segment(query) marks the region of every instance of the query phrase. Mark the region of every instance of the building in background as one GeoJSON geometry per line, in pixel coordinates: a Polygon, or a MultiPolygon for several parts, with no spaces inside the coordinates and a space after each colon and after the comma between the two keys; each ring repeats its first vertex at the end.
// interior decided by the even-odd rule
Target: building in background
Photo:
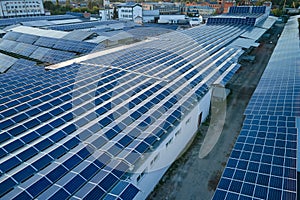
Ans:
{"type": "Polygon", "coordinates": [[[188,22],[188,20],[187,20],[185,15],[160,15],[159,18],[158,23],[165,24],[184,24],[188,22]]]}
{"type": "Polygon", "coordinates": [[[114,17],[113,16],[114,9],[106,8],[108,9],[99,10],[99,15],[100,21],[105,21],[110,20],[114,17]]]}
{"type": "Polygon", "coordinates": [[[129,20],[133,21],[137,20],[140,21],[142,17],[142,6],[139,4],[131,2],[129,2],[127,3],[119,4],[118,7],[118,16],[119,20],[129,20]]]}
{"type": "Polygon", "coordinates": [[[6,18],[7,17],[18,17],[31,16],[35,16],[44,15],[45,13],[42,0],[3,0],[5,1],[0,1],[0,17],[6,18]]]}
{"type": "Polygon", "coordinates": [[[109,8],[110,6],[110,1],[108,0],[103,0],[103,4],[104,8],[109,8]]]}
{"type": "Polygon", "coordinates": [[[173,3],[167,2],[158,2],[160,3],[152,2],[146,2],[142,3],[143,10],[159,10],[160,15],[175,14],[180,14],[181,8],[180,4],[173,3]]]}
{"type": "Polygon", "coordinates": [[[225,3],[224,1],[224,6],[223,13],[225,14],[229,12],[229,8],[235,5],[235,3],[231,1],[226,1],[225,3]]]}
{"type": "Polygon", "coordinates": [[[223,1],[220,1],[216,2],[204,2],[199,5],[204,6],[208,6],[215,9],[217,14],[221,14],[223,11],[223,1]]]}
{"type": "MultiPolygon", "coordinates": [[[[224,8],[224,0],[220,0],[216,1],[212,1],[214,2],[206,1],[198,3],[192,2],[193,3],[187,2],[185,6],[185,10],[187,10],[187,8],[195,7],[202,10],[202,12],[207,12],[209,13],[213,10],[209,10],[207,7],[213,8],[215,11],[215,13],[219,14],[223,12],[224,8]]],[[[204,13],[203,15],[205,15],[204,13]]]]}
{"type": "Polygon", "coordinates": [[[216,11],[217,10],[209,6],[192,5],[190,6],[186,6],[184,10],[186,11],[184,13],[189,16],[194,16],[207,15],[211,15],[215,13],[216,11]]]}
{"type": "Polygon", "coordinates": [[[150,23],[157,23],[157,22],[159,18],[159,10],[143,10],[143,22],[150,23]]]}

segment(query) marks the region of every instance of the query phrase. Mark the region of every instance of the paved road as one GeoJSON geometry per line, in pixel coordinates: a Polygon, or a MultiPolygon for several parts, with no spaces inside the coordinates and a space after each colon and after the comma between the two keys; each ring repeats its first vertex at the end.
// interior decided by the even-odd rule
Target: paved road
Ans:
{"type": "MultiPolygon", "coordinates": [[[[160,183],[147,199],[152,200],[162,199],[191,200],[207,200],[211,199],[214,193],[214,190],[218,183],[219,178],[223,171],[233,146],[240,131],[244,117],[243,113],[251,96],[254,91],[267,64],[277,41],[277,35],[282,32],[283,25],[277,25],[275,29],[272,30],[272,37],[261,43],[261,45],[250,53],[256,56],[256,60],[253,64],[247,63],[242,63],[242,67],[232,79],[227,88],[231,89],[232,92],[227,100],[226,116],[224,128],[217,144],[207,157],[203,159],[199,159],[199,150],[204,137],[198,134],[193,143],[186,153],[181,158],[176,161],[162,179],[160,183]]],[[[204,125],[199,129],[203,136],[209,127],[204,125]]]]}

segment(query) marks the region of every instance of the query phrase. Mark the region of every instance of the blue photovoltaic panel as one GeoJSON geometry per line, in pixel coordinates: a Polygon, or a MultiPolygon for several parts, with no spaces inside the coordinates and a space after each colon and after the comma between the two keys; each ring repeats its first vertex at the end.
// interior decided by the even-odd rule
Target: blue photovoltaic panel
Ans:
{"type": "Polygon", "coordinates": [[[33,44],[35,45],[43,47],[47,47],[50,48],[54,46],[58,39],[55,38],[41,37],[33,44]]]}
{"type": "Polygon", "coordinates": [[[27,34],[24,34],[20,35],[18,39],[15,41],[29,44],[33,44],[36,40],[38,40],[39,37],[34,35],[27,34]]]}
{"type": "Polygon", "coordinates": [[[10,31],[11,32],[7,32],[3,37],[3,39],[12,40],[13,41],[17,41],[18,39],[22,34],[22,33],[10,31]]]}
{"type": "Polygon", "coordinates": [[[11,18],[1,19],[0,22],[0,26],[7,26],[17,24],[23,22],[31,21],[44,20],[55,20],[72,19],[77,18],[76,16],[65,14],[67,15],[58,15],[44,16],[26,17],[19,17],[11,18]]]}
{"type": "Polygon", "coordinates": [[[93,28],[94,27],[106,25],[112,24],[119,23],[118,21],[110,20],[106,21],[96,22],[85,22],[72,24],[60,25],[54,25],[46,27],[48,28],[48,29],[64,31],[69,31],[81,29],[93,28]]]}

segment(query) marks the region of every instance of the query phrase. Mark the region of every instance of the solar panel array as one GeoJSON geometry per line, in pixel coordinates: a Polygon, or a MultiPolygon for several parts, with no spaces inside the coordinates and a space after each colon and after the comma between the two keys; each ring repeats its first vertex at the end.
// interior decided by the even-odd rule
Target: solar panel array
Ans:
{"type": "Polygon", "coordinates": [[[92,51],[97,45],[98,44],[88,42],[72,41],[70,40],[58,39],[52,48],[61,50],[65,51],[81,53],[88,53],[92,51]]]}
{"type": "MultiPolygon", "coordinates": [[[[59,50],[49,49],[40,60],[41,61],[47,63],[53,64],[68,60],[69,60],[75,57],[76,55],[76,54],[72,52],[68,52],[59,50]]],[[[40,52],[41,49],[36,50],[40,52]]],[[[32,57],[31,55],[30,57],[32,57]]]]}
{"type": "Polygon", "coordinates": [[[107,21],[103,21],[89,22],[77,23],[73,24],[59,25],[54,25],[46,27],[48,28],[48,29],[64,31],[70,31],[82,29],[93,28],[100,26],[105,26],[110,24],[121,23],[118,21],[113,20],[109,20],[107,21]]]}
{"type": "Polygon", "coordinates": [[[298,25],[297,18],[292,18],[286,25],[261,79],[251,99],[245,112],[246,115],[242,129],[230,156],[228,162],[218,186],[213,199],[270,199],[274,200],[279,199],[286,199],[293,200],[297,199],[297,172],[296,168],[297,158],[297,134],[298,132],[296,120],[300,115],[300,104],[298,100],[300,93],[299,62],[300,57],[298,25]]]}
{"type": "Polygon", "coordinates": [[[228,48],[224,46],[246,31],[243,26],[203,26],[180,32],[174,32],[163,35],[157,40],[141,43],[129,48],[92,58],[61,68],[46,72],[33,69],[30,75],[11,73],[0,76],[0,123],[1,131],[0,144],[0,197],[9,199],[20,198],[38,198],[42,199],[55,198],[94,199],[105,198],[131,199],[140,191],[137,187],[128,181],[136,163],[141,160],[144,153],[152,150],[180,121],[194,106],[207,92],[210,86],[231,67],[228,63],[235,63],[242,51],[238,48],[228,48]]]}
{"type": "Polygon", "coordinates": [[[4,54],[0,53],[0,74],[3,73],[9,69],[18,59],[12,57],[4,54]]]}
{"type": "Polygon", "coordinates": [[[0,41],[0,49],[4,51],[11,52],[13,51],[18,44],[18,42],[8,40],[2,39],[0,41]]]}
{"type": "Polygon", "coordinates": [[[79,53],[88,53],[92,51],[97,45],[98,44],[88,42],[80,41],[75,41],[64,39],[57,39],[44,37],[40,37],[34,44],[38,46],[52,48],[59,50],[72,52],[79,53]]]}
{"type": "Polygon", "coordinates": [[[250,6],[233,6],[229,8],[229,12],[230,14],[241,13],[250,13],[250,6]]]}
{"type": "MultiPolygon", "coordinates": [[[[30,58],[36,59],[40,61],[53,64],[74,58],[77,54],[73,52],[68,52],[59,50],[44,48],[39,47],[35,45],[24,43],[7,40],[5,40],[5,39],[0,41],[0,50],[2,50],[10,53],[14,53],[25,57],[30,58]]],[[[95,46],[94,44],[93,47],[95,46]]]]}
{"type": "Polygon", "coordinates": [[[44,37],[40,37],[33,35],[27,34],[23,34],[16,32],[9,32],[4,35],[0,42],[0,49],[6,52],[13,53],[29,58],[33,58],[42,62],[53,64],[57,63],[74,58],[78,54],[83,54],[91,52],[95,49],[102,50],[106,47],[94,43],[79,41],[75,41],[63,39],[57,39],[44,37]]]}
{"type": "Polygon", "coordinates": [[[44,20],[57,20],[68,19],[72,19],[76,18],[76,16],[70,15],[53,15],[49,16],[45,16],[27,17],[12,18],[4,19],[0,19],[0,26],[7,26],[17,24],[23,22],[31,21],[44,20]]]}
{"type": "Polygon", "coordinates": [[[89,31],[73,30],[75,31],[71,31],[70,33],[63,37],[63,39],[78,41],[82,41],[88,38],[95,33],[89,31]]]}
{"type": "Polygon", "coordinates": [[[18,75],[18,76],[22,77],[26,76],[30,76],[34,75],[38,73],[41,74],[44,72],[44,67],[38,66],[37,67],[36,62],[27,60],[20,58],[22,59],[18,59],[9,69],[5,74],[6,78],[18,75]]]}
{"type": "Polygon", "coordinates": [[[266,6],[233,6],[229,8],[229,14],[242,14],[253,13],[257,13],[262,14],[266,12],[266,6]]]}
{"type": "Polygon", "coordinates": [[[208,18],[207,22],[206,23],[207,25],[224,24],[234,24],[238,25],[239,24],[243,25],[254,26],[256,21],[256,18],[254,17],[235,17],[229,17],[223,16],[225,17],[212,17],[208,18]]]}
{"type": "Polygon", "coordinates": [[[207,21],[208,26],[209,25],[214,24],[241,24],[250,26],[254,26],[257,20],[260,20],[264,15],[266,11],[266,6],[233,6],[229,8],[229,12],[230,13],[215,17],[209,17],[207,21]]]}
{"type": "Polygon", "coordinates": [[[251,13],[265,13],[266,11],[266,6],[256,6],[252,7],[251,13]]]}
{"type": "Polygon", "coordinates": [[[141,28],[136,28],[125,31],[132,35],[135,39],[142,40],[143,40],[149,37],[153,37],[166,33],[173,31],[171,29],[155,27],[139,27],[141,28]]]}
{"type": "Polygon", "coordinates": [[[18,42],[22,42],[25,43],[32,44],[37,41],[37,40],[39,37],[35,35],[23,34],[21,35],[20,36],[16,41],[18,42]]]}
{"type": "Polygon", "coordinates": [[[29,57],[37,48],[38,47],[30,44],[22,43],[17,43],[17,44],[14,49],[11,50],[13,51],[9,51],[26,57],[29,57]]]}
{"type": "Polygon", "coordinates": [[[18,39],[22,34],[23,33],[15,32],[9,31],[11,32],[7,32],[3,37],[3,39],[12,40],[13,41],[17,41],[18,39]]]}

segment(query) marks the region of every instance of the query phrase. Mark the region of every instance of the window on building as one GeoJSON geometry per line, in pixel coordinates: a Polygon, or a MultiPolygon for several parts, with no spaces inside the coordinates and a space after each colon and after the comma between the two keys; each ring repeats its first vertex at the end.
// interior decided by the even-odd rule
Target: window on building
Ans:
{"type": "Polygon", "coordinates": [[[166,144],[166,149],[172,142],[173,138],[171,138],[166,144]]]}
{"type": "Polygon", "coordinates": [[[186,122],[187,125],[189,123],[191,118],[189,118],[186,122]]]}
{"type": "Polygon", "coordinates": [[[137,178],[137,182],[139,182],[146,173],[146,168],[137,178]]]}
{"type": "Polygon", "coordinates": [[[175,133],[175,137],[177,137],[180,133],[181,130],[179,130],[175,133]]]}
{"type": "Polygon", "coordinates": [[[150,163],[150,166],[154,166],[152,165],[158,160],[159,156],[159,154],[157,154],[150,163]]]}

